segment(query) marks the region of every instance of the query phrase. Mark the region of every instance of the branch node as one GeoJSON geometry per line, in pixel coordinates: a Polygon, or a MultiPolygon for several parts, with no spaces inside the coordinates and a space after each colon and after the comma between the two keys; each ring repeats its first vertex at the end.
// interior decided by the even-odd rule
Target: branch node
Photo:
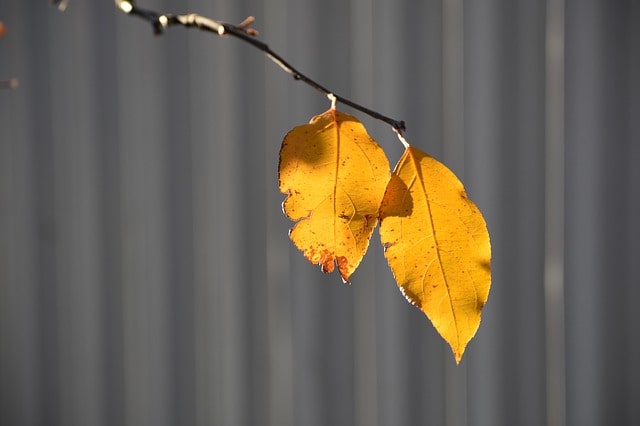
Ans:
{"type": "Polygon", "coordinates": [[[238,28],[242,30],[247,34],[254,37],[258,35],[258,31],[253,28],[250,27],[251,24],[255,22],[255,18],[252,16],[248,16],[248,17],[244,19],[241,23],[237,25],[237,29],[238,28]]]}

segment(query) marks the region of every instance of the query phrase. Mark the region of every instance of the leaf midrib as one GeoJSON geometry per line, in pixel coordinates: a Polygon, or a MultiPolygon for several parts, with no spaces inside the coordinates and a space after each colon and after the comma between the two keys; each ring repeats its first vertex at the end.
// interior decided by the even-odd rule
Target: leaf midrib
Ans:
{"type": "MultiPolygon", "coordinates": [[[[456,332],[457,343],[456,347],[459,348],[460,340],[459,329],[455,310],[452,301],[450,287],[448,282],[447,275],[443,267],[442,259],[440,253],[440,246],[437,235],[427,189],[426,189],[420,165],[412,151],[409,151],[410,156],[418,176],[423,195],[424,195],[429,217],[429,220],[432,232],[438,262],[438,266],[441,272],[446,290],[450,308],[455,326],[456,332]]],[[[422,282],[424,289],[424,278],[422,282]]]]}

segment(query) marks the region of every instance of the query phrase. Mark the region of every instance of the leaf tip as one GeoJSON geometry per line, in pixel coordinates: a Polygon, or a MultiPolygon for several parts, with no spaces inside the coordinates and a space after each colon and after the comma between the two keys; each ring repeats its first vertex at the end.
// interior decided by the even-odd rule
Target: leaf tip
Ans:
{"type": "Polygon", "coordinates": [[[453,353],[456,364],[457,365],[459,365],[461,361],[464,354],[466,348],[466,344],[459,345],[455,345],[451,343],[450,342],[450,346],[453,353]]]}

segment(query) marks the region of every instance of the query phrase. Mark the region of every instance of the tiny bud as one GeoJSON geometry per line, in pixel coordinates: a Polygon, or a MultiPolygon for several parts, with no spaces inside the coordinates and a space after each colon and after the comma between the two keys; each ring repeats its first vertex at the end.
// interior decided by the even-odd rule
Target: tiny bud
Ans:
{"type": "Polygon", "coordinates": [[[249,16],[246,18],[239,24],[238,25],[239,28],[246,28],[255,21],[255,18],[253,16],[249,16]]]}
{"type": "Polygon", "coordinates": [[[54,0],[54,3],[61,12],[64,12],[66,9],[68,4],[68,0],[54,0]]]}
{"type": "Polygon", "coordinates": [[[122,1],[118,2],[118,7],[125,13],[129,13],[133,10],[133,6],[130,2],[125,0],[126,1],[122,1]]]}

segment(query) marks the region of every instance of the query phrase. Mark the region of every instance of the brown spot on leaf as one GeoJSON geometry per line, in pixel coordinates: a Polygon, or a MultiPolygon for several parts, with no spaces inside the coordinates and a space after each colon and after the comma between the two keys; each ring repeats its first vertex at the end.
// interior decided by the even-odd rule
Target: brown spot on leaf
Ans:
{"type": "Polygon", "coordinates": [[[338,256],[336,260],[338,267],[338,269],[342,278],[342,279],[345,283],[350,284],[349,278],[348,267],[348,261],[346,257],[344,256],[338,256]]]}
{"type": "Polygon", "coordinates": [[[330,252],[328,250],[324,250],[321,254],[319,264],[321,267],[321,271],[324,273],[330,273],[334,271],[334,259],[330,252]]]}

